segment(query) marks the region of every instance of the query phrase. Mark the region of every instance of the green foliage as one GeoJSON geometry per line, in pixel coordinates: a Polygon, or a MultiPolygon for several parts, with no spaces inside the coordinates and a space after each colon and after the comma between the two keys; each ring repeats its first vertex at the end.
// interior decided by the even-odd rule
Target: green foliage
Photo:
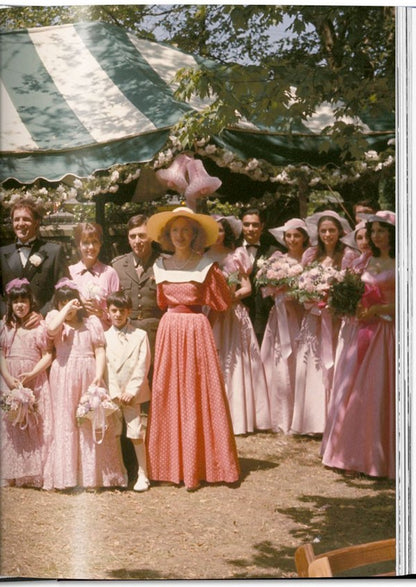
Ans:
{"type": "Polygon", "coordinates": [[[358,304],[362,297],[365,288],[363,283],[359,274],[353,272],[347,269],[344,276],[343,280],[334,282],[330,289],[328,297],[328,306],[336,316],[354,316],[356,313],[358,304]]]}

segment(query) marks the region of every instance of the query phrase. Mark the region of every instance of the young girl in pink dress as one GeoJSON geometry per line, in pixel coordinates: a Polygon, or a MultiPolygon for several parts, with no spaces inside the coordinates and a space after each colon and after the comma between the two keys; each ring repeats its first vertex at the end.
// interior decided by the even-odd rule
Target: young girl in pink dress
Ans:
{"type": "MultiPolygon", "coordinates": [[[[302,305],[288,295],[284,289],[269,291],[274,299],[274,304],[270,312],[261,347],[261,355],[267,380],[271,410],[272,428],[274,432],[281,431],[286,435],[290,432],[293,414],[297,348],[297,340],[304,311],[302,305]]],[[[309,237],[306,223],[302,219],[294,218],[287,221],[283,226],[269,230],[279,243],[287,249],[287,253],[276,252],[272,254],[271,258],[287,258],[300,265],[303,253],[309,244],[309,237]]]]}
{"type": "Polygon", "coordinates": [[[201,481],[235,483],[239,478],[239,465],[225,388],[211,326],[202,307],[207,306],[216,311],[225,311],[231,303],[230,289],[218,265],[199,252],[217,240],[218,228],[215,220],[207,215],[195,213],[188,208],[183,207],[153,215],[147,223],[148,235],[162,245],[162,249],[174,251],[172,255],[159,257],[154,266],[154,273],[157,285],[157,299],[159,307],[165,310],[157,330],[152,392],[147,437],[149,480],[179,483],[183,482],[188,490],[197,489],[201,481]]]}
{"type": "Polygon", "coordinates": [[[53,405],[55,444],[54,473],[53,486],[57,489],[73,488],[77,486],[85,488],[93,488],[117,486],[126,486],[126,476],[115,434],[114,424],[110,416],[106,421],[107,427],[101,445],[94,441],[91,422],[87,420],[78,425],[76,418],[76,411],[81,397],[92,384],[102,386],[105,367],[105,344],[104,331],[99,319],[93,315],[86,317],[80,298],[80,294],[74,283],[64,277],[55,287],[54,308],[46,317],[48,335],[53,339],[56,355],[50,370],[50,383],[53,405]]]}
{"type": "MultiPolygon", "coordinates": [[[[303,317],[298,340],[298,352],[296,364],[296,374],[293,417],[290,431],[296,434],[323,434],[325,426],[332,385],[333,368],[337,339],[341,321],[330,314],[329,310],[315,304],[308,304],[303,317]]],[[[348,267],[359,254],[355,251],[345,246],[340,239],[351,230],[347,221],[331,209],[314,214],[306,219],[311,239],[318,243],[307,249],[302,258],[302,264],[306,267],[316,262],[325,267],[332,267],[339,270],[348,267]]]]}
{"type": "Polygon", "coordinates": [[[29,281],[25,278],[12,280],[6,287],[7,303],[6,315],[0,326],[0,380],[1,392],[5,393],[20,386],[31,389],[36,399],[37,408],[35,418],[31,417],[27,426],[11,421],[6,412],[2,414],[1,431],[1,477],[3,485],[27,485],[47,489],[52,489],[52,453],[53,433],[52,412],[49,386],[46,371],[52,360],[52,354],[49,348],[45,324],[43,319],[38,326],[29,329],[25,328],[25,321],[35,308],[29,281]]]}
{"type": "MultiPolygon", "coordinates": [[[[217,347],[229,404],[234,434],[245,434],[260,430],[270,430],[271,426],[268,391],[258,342],[246,306],[240,301],[250,294],[252,289],[249,276],[252,269],[252,263],[247,250],[243,247],[234,248],[234,240],[228,219],[218,216],[217,221],[219,232],[217,242],[208,249],[207,256],[217,261],[226,277],[232,276],[233,283],[230,285],[232,294],[232,305],[224,312],[218,313],[213,325],[213,332],[217,347]]],[[[230,219],[236,223],[241,221],[230,219]]]]}
{"type": "Polygon", "coordinates": [[[363,473],[370,476],[395,478],[395,271],[395,213],[388,211],[380,211],[366,219],[372,255],[367,258],[362,278],[366,288],[357,313],[359,324],[349,355],[343,366],[343,380],[335,411],[326,431],[326,442],[323,452],[323,464],[349,472],[363,473]]]}

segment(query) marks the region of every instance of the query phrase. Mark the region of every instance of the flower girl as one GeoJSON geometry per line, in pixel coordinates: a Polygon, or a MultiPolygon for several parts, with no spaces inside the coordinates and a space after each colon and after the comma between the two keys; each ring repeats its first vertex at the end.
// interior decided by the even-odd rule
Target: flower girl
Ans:
{"type": "Polygon", "coordinates": [[[44,322],[30,329],[26,328],[26,320],[34,309],[35,305],[29,281],[24,278],[13,280],[6,285],[7,305],[6,314],[0,325],[0,381],[2,414],[1,431],[1,475],[2,485],[26,485],[50,489],[52,484],[52,416],[49,386],[46,371],[52,360],[52,354],[48,348],[48,340],[44,322]]]}
{"type": "Polygon", "coordinates": [[[105,364],[105,342],[103,328],[99,319],[93,315],[86,317],[76,285],[67,278],[62,278],[55,287],[54,309],[47,314],[46,319],[48,334],[54,341],[56,356],[51,367],[50,378],[55,430],[54,487],[58,489],[72,488],[78,486],[86,488],[94,488],[116,486],[126,486],[126,476],[111,417],[107,418],[105,427],[101,432],[100,440],[95,442],[91,420],[76,421],[77,408],[81,398],[91,385],[102,387],[105,364]]]}

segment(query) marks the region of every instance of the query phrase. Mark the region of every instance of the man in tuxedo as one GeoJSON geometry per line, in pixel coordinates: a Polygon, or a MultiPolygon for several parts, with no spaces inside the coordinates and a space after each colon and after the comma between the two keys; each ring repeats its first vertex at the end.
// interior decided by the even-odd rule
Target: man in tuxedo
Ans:
{"type": "Polygon", "coordinates": [[[120,278],[120,287],[132,298],[132,308],[130,318],[131,323],[135,326],[146,331],[148,335],[152,357],[154,357],[154,351],[156,332],[162,313],[157,305],[156,296],[156,285],[153,273],[153,265],[160,252],[155,243],[150,240],[147,234],[147,216],[141,214],[131,217],[127,224],[127,234],[131,252],[114,258],[111,263],[120,278]]]}
{"type": "Polygon", "coordinates": [[[263,233],[265,224],[262,217],[260,210],[256,208],[251,208],[244,211],[241,217],[242,223],[242,239],[241,246],[245,246],[253,263],[253,268],[250,277],[252,288],[251,294],[241,300],[248,309],[259,344],[261,345],[269,313],[274,301],[269,297],[263,298],[261,292],[256,290],[254,280],[258,269],[257,262],[260,257],[269,257],[277,248],[266,241],[263,233]]]}
{"type": "Polygon", "coordinates": [[[39,237],[39,229],[42,218],[41,212],[35,201],[29,197],[22,197],[14,203],[11,209],[11,215],[12,225],[16,238],[14,243],[0,247],[2,315],[5,309],[3,298],[6,284],[16,278],[26,278],[30,283],[33,294],[39,308],[40,313],[44,316],[51,307],[51,301],[54,294],[54,286],[63,276],[69,276],[66,257],[63,248],[60,244],[46,241],[39,237]]]}

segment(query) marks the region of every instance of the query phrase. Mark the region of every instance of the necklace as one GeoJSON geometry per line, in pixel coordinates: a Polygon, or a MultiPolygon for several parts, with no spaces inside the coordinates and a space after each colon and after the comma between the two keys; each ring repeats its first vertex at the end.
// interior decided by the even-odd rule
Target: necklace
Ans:
{"type": "Polygon", "coordinates": [[[172,261],[176,270],[180,270],[184,268],[187,265],[191,258],[193,254],[192,251],[191,252],[183,264],[179,265],[177,265],[176,261],[172,255],[171,259],[172,261]]]}

